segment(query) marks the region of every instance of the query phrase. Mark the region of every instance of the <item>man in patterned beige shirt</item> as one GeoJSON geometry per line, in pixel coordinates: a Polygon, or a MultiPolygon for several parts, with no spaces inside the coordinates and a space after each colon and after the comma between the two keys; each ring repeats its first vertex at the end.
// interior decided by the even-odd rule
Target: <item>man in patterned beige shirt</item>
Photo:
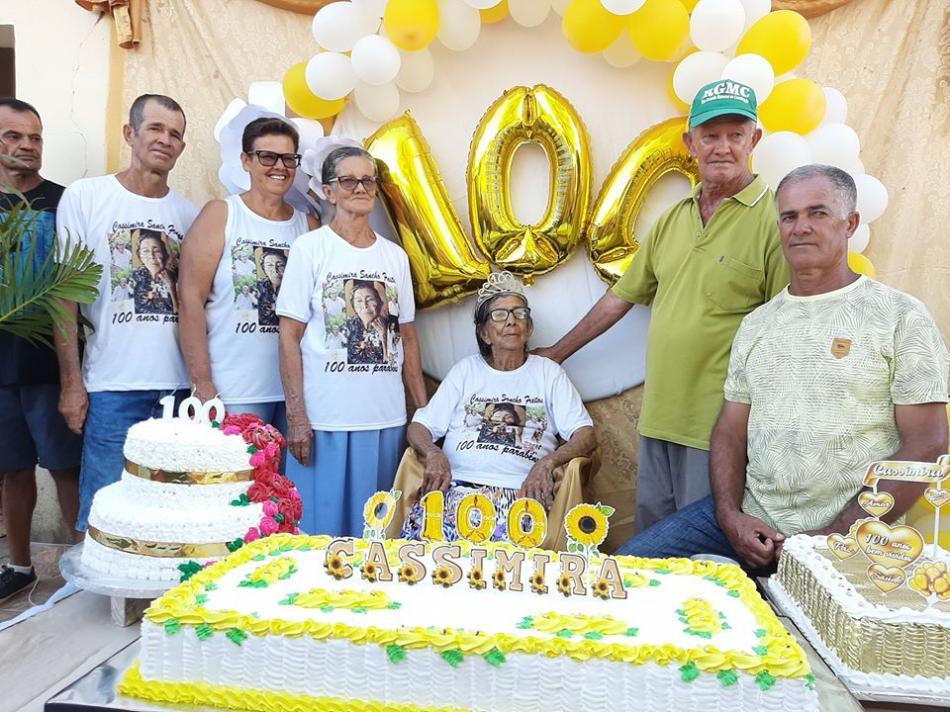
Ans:
{"type": "MultiPolygon", "coordinates": [[[[933,461],[947,450],[948,351],[937,325],[922,303],[910,296],[851,271],[847,260],[848,240],[859,224],[854,180],[842,170],[827,166],[804,166],[785,176],[777,191],[782,248],[791,270],[791,285],[743,319],[734,341],[724,390],[725,402],[711,439],[710,475],[713,495],[691,505],[630,540],[621,550],[625,554],[655,557],[718,554],[741,560],[750,569],[766,569],[774,566],[785,537],[798,533],[823,534],[846,532],[856,519],[866,516],[856,502],[868,464],[880,460],[933,461]]],[[[878,489],[892,492],[896,506],[883,518],[890,522],[903,514],[920,496],[925,485],[907,482],[881,482],[878,489]]]]}

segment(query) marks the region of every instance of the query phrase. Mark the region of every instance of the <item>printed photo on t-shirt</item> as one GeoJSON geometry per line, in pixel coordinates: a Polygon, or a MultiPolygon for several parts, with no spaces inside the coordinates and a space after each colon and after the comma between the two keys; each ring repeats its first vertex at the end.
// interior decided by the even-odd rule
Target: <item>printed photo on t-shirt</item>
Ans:
{"type": "MultiPolygon", "coordinates": [[[[276,303],[288,258],[288,250],[278,247],[266,246],[245,241],[239,241],[232,249],[232,275],[234,287],[234,308],[239,314],[238,320],[243,324],[253,324],[263,327],[277,327],[280,319],[276,313],[276,303]]],[[[261,328],[262,333],[274,330],[261,328]]]]}
{"type": "Polygon", "coordinates": [[[327,351],[337,352],[330,356],[343,366],[373,365],[375,370],[397,368],[401,337],[398,320],[398,294],[395,286],[382,280],[353,278],[347,275],[330,274],[323,284],[322,297],[325,330],[324,345],[327,351]]]}
{"type": "Polygon", "coordinates": [[[178,313],[178,301],[177,286],[180,246],[177,240],[169,238],[168,234],[158,229],[121,227],[109,236],[111,300],[117,322],[126,321],[146,315],[159,315],[172,316],[178,313]]]}
{"type": "Polygon", "coordinates": [[[505,399],[473,396],[472,400],[465,406],[463,429],[472,434],[465,441],[473,443],[464,449],[472,446],[482,449],[500,450],[534,460],[538,459],[535,454],[542,447],[544,434],[548,426],[547,414],[542,398],[529,396],[505,399]]]}

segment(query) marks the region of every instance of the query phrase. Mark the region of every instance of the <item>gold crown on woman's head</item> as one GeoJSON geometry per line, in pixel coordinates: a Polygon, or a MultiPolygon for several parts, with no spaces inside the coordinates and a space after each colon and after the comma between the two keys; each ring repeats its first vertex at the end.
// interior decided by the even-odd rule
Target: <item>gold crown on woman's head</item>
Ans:
{"type": "Polygon", "coordinates": [[[498,296],[514,294],[524,297],[524,286],[523,282],[509,271],[503,271],[490,273],[485,284],[479,289],[475,307],[476,310],[484,303],[498,296]]]}

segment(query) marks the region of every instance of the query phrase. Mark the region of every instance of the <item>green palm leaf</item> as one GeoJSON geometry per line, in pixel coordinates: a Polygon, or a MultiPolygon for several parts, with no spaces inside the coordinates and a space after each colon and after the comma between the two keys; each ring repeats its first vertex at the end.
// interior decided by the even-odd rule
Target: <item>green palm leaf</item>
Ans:
{"type": "Polygon", "coordinates": [[[34,265],[37,240],[31,238],[38,215],[23,197],[14,191],[3,190],[19,196],[21,200],[8,211],[0,224],[0,329],[34,342],[41,342],[51,347],[54,328],[63,328],[70,316],[57,300],[61,299],[81,303],[91,303],[96,299],[102,267],[94,262],[92,251],[79,244],[72,245],[68,239],[65,246],[56,245],[39,266],[34,265]],[[28,242],[30,249],[21,249],[28,242]]]}

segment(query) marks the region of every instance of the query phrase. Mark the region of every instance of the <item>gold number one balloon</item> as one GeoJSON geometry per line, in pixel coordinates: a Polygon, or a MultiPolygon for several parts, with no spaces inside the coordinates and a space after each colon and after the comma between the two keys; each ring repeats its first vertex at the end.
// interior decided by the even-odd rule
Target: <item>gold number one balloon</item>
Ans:
{"type": "Polygon", "coordinates": [[[588,249],[590,258],[601,279],[612,285],[629,267],[639,248],[635,230],[637,218],[643,207],[647,193],[660,178],[671,171],[685,175],[694,187],[698,180],[698,168],[695,160],[690,156],[682,139],[687,124],[682,116],[651,127],[630,144],[611,170],[597,198],[588,230],[588,249]]]}
{"type": "Polygon", "coordinates": [[[533,88],[517,87],[510,89],[488,109],[476,128],[470,150],[468,173],[469,210],[475,242],[498,266],[526,276],[547,272],[563,262],[571,255],[582,236],[589,205],[591,176],[589,139],[579,116],[565,98],[547,86],[538,85],[533,88]],[[513,159],[518,149],[528,143],[540,144],[546,155],[549,166],[549,197],[545,213],[537,224],[528,226],[519,222],[512,209],[510,195],[510,172],[513,159]]]}
{"type": "Polygon", "coordinates": [[[422,308],[457,299],[473,292],[486,280],[490,270],[489,264],[474,253],[451,203],[428,145],[413,118],[407,113],[382,127],[365,142],[366,148],[379,162],[382,190],[402,245],[408,256],[413,277],[417,305],[422,308]]]}

